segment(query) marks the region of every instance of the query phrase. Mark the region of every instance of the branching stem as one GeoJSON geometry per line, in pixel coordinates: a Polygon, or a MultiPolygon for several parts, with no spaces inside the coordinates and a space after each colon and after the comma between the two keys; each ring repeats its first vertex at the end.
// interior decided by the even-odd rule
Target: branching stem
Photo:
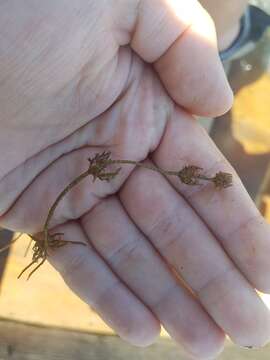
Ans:
{"type": "MultiPolygon", "coordinates": [[[[188,185],[198,185],[200,184],[199,180],[212,182],[217,189],[223,189],[232,185],[232,174],[221,172],[216,173],[214,177],[209,177],[202,173],[202,168],[192,165],[188,165],[177,171],[173,171],[165,170],[157,166],[143,163],[136,161],[122,159],[116,160],[112,160],[110,157],[112,153],[104,151],[103,153],[96,153],[94,157],[88,159],[89,163],[89,168],[69,183],[57,197],[53,204],[50,208],[42,231],[43,239],[37,238],[30,234],[28,234],[34,241],[32,262],[25,268],[21,272],[18,277],[21,277],[25,271],[32,267],[33,264],[38,263],[38,265],[32,270],[28,276],[28,280],[34,272],[43,265],[47,258],[48,254],[48,249],[54,249],[64,246],[68,243],[79,245],[86,245],[85,243],[73,241],[66,241],[61,238],[62,233],[49,234],[49,228],[50,222],[59,203],[71,189],[81,182],[84,179],[89,176],[93,176],[93,183],[97,178],[102,181],[110,181],[120,172],[121,167],[116,169],[115,171],[107,172],[105,170],[109,165],[122,164],[129,164],[155,171],[166,176],[177,176],[182,183],[188,185]]],[[[15,242],[17,238],[12,241],[15,242]]],[[[1,248],[0,252],[4,250],[1,248]]]]}

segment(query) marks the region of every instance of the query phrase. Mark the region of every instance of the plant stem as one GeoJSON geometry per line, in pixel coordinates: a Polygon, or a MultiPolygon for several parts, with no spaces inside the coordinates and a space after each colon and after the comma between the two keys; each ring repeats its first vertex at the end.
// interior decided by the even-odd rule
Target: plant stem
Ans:
{"type": "Polygon", "coordinates": [[[49,234],[49,224],[59,203],[69,191],[87,177],[91,175],[93,176],[93,182],[97,179],[109,181],[115,177],[122,168],[118,168],[115,172],[106,172],[105,170],[108,165],[119,164],[129,164],[155,171],[163,175],[168,176],[168,175],[177,176],[181,182],[187,185],[198,185],[198,179],[213,182],[216,188],[225,188],[232,185],[232,175],[230,174],[221,172],[217,173],[215,177],[211,178],[200,173],[201,168],[192,165],[186,166],[182,169],[177,171],[168,171],[154,165],[144,164],[137,161],[123,159],[117,160],[112,160],[110,157],[111,153],[105,151],[102,153],[97,153],[93,158],[89,158],[88,160],[90,164],[88,170],[84,172],[77,177],[66,186],[57,197],[48,212],[43,229],[43,240],[36,239],[36,238],[29,234],[30,237],[35,241],[35,245],[33,248],[33,255],[32,262],[20,273],[19,277],[34,264],[39,262],[40,258],[42,260],[29,274],[28,279],[45,261],[48,255],[48,248],[57,248],[69,243],[85,245],[84,243],[71,241],[66,241],[56,238],[62,235],[61,233],[49,234]]]}
{"type": "Polygon", "coordinates": [[[51,219],[53,216],[55,210],[62,198],[75,186],[79,183],[85,178],[91,174],[90,169],[88,169],[88,170],[81,174],[72,181],[66,187],[57,197],[53,204],[49,210],[44,226],[43,230],[44,232],[44,237],[45,249],[47,255],[49,229],[49,223],[51,219]]]}
{"type": "Polygon", "coordinates": [[[139,162],[130,160],[110,160],[109,159],[108,164],[133,164],[137,166],[152,170],[160,173],[164,175],[178,175],[179,171],[168,171],[160,168],[156,166],[152,165],[143,164],[139,162]]]}

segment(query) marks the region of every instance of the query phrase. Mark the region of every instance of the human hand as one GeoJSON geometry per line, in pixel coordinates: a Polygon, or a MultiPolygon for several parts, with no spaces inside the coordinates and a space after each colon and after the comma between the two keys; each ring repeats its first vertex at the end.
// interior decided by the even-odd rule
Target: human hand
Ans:
{"type": "Polygon", "coordinates": [[[11,0],[0,5],[0,105],[1,109],[0,160],[1,226],[33,234],[41,231],[48,211],[57,196],[66,185],[87,168],[87,159],[98,151],[110,150],[114,159],[130,159],[155,164],[166,169],[179,169],[188,164],[202,166],[208,175],[220,170],[234,173],[234,186],[222,191],[214,191],[211,184],[191,187],[144,169],[124,166],[116,178],[109,182],[92,182],[87,178],[70,192],[60,203],[52,220],[52,232],[63,232],[65,240],[85,241],[87,247],[69,245],[54,251],[49,259],[73,291],[98,312],[103,319],[123,338],[133,344],[145,346],[153,342],[162,324],[173,338],[195,357],[207,358],[222,351],[225,333],[238,345],[260,346],[268,342],[270,331],[269,313],[253,288],[269,293],[269,229],[253,204],[235,173],[191,114],[215,116],[230,108],[232,98],[217,54],[213,23],[196,1],[103,1],[48,1],[37,4],[32,0],[18,2],[11,0]],[[179,282],[177,272],[193,291],[193,295],[179,282]]]}

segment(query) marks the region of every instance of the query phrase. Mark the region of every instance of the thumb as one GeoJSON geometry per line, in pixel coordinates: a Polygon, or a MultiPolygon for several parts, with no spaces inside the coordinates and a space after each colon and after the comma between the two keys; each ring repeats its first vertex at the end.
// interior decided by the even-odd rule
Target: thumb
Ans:
{"type": "Polygon", "coordinates": [[[216,34],[214,24],[210,16],[196,0],[142,0],[138,2],[136,19],[133,23],[132,35],[130,39],[130,45],[138,55],[147,62],[152,63],[169,94],[177,103],[194,114],[204,116],[218,116],[227,111],[232,106],[233,96],[220,60],[217,47],[216,34]]]}

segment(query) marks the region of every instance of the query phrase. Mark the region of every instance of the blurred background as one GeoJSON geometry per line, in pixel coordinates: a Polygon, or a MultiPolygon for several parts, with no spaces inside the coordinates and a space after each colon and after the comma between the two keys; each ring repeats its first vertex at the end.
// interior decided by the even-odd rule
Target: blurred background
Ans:
{"type": "MultiPolygon", "coordinates": [[[[17,275],[28,262],[30,254],[24,257],[28,241],[26,235],[10,248],[0,254],[0,360],[14,359],[18,360],[93,359],[128,359],[177,359],[182,360],[186,359],[177,345],[171,342],[164,331],[160,341],[146,349],[134,348],[119,340],[91,309],[81,301],[66,288],[58,274],[47,264],[39,270],[39,274],[28,282],[17,279],[17,275]]],[[[253,8],[251,30],[250,36],[239,50],[223,62],[235,95],[235,101],[232,110],[221,118],[214,121],[207,119],[201,120],[214,141],[238,172],[250,195],[266,219],[270,222],[270,21],[265,14],[253,8]]],[[[225,352],[219,357],[220,360],[263,359],[270,359],[270,345],[261,350],[248,350],[238,348],[227,340],[225,352]]],[[[9,244],[14,235],[8,230],[0,229],[0,248],[9,244]]],[[[250,4],[258,6],[270,15],[270,0],[250,1],[250,4]]],[[[270,308],[270,297],[264,294],[263,299],[270,308]]]]}

